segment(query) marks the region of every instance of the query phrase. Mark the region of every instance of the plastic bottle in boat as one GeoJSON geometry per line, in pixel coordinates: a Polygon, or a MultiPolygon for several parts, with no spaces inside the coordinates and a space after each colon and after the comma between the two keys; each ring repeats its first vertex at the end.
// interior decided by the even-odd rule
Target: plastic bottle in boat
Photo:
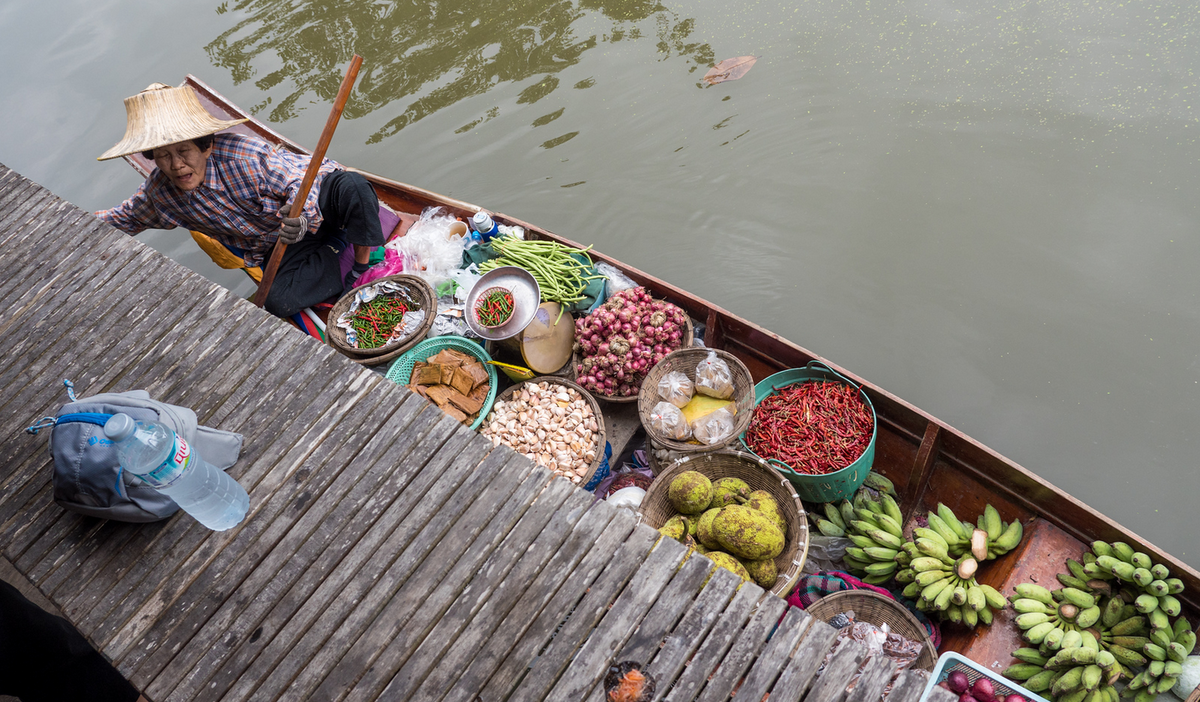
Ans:
{"type": "Polygon", "coordinates": [[[242,521],[248,509],[249,500],[246,492],[232,477],[203,460],[184,439],[162,424],[154,421],[136,421],[128,415],[120,413],[112,416],[103,427],[104,433],[115,444],[121,466],[168,496],[185,511],[210,530],[221,531],[234,527],[242,521]]]}
{"type": "Polygon", "coordinates": [[[480,210],[473,215],[472,220],[473,229],[478,232],[483,242],[487,242],[498,234],[498,227],[490,216],[486,211],[480,210]]]}

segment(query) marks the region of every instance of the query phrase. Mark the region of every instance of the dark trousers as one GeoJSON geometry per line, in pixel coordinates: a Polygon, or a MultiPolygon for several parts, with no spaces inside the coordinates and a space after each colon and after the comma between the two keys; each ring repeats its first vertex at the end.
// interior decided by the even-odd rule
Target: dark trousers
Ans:
{"type": "Polygon", "coordinates": [[[132,702],[139,697],[138,691],[64,619],[47,613],[22,595],[16,588],[0,580],[0,695],[18,696],[23,702],[132,702]]]}
{"type": "Polygon", "coordinates": [[[343,294],[344,283],[339,259],[346,246],[380,246],[386,242],[380,225],[378,198],[369,183],[361,174],[337,170],[324,178],[318,197],[318,205],[323,216],[321,227],[297,243],[287,247],[264,306],[266,310],[280,317],[292,316],[304,308],[343,294]]]}

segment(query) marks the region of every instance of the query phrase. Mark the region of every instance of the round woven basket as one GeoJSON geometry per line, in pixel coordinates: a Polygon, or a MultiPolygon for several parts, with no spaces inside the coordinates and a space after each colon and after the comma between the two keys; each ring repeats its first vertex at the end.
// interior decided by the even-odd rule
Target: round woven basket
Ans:
{"type": "Polygon", "coordinates": [[[739,359],[724,350],[693,347],[679,349],[668,354],[662,361],[651,368],[643,382],[638,397],[638,415],[650,439],[668,449],[684,453],[705,452],[720,449],[738,440],[751,421],[755,404],[755,385],[750,371],[739,359]],[[651,411],[662,399],[657,390],[658,383],[668,372],[679,371],[695,382],[696,366],[713,352],[728,365],[732,377],[734,392],[731,398],[735,403],[734,430],[726,439],[711,445],[690,441],[681,441],[670,438],[653,428],[650,419],[651,411]]]}
{"type": "Polygon", "coordinates": [[[853,610],[855,614],[855,619],[879,626],[886,623],[891,631],[922,644],[922,652],[911,667],[932,671],[936,663],[937,653],[930,636],[925,628],[910,611],[897,601],[869,590],[847,590],[824,596],[805,609],[809,614],[827,623],[836,614],[853,610]]]}
{"type": "Polygon", "coordinates": [[[752,490],[764,490],[771,494],[779,505],[787,525],[784,550],[775,559],[778,575],[775,585],[768,591],[779,597],[786,597],[798,582],[808,548],[808,528],[805,510],[791,483],[762,459],[747,452],[729,449],[723,449],[716,452],[685,456],[657,476],[642,500],[639,511],[643,521],[657,529],[676,513],[668,498],[669,483],[683,472],[694,470],[713,480],[724,477],[735,477],[745,481],[752,490]]]}
{"type": "Polygon", "coordinates": [[[578,391],[588,404],[597,422],[599,437],[596,448],[596,455],[585,474],[576,484],[583,486],[588,485],[603,461],[607,439],[607,434],[603,416],[598,403],[591,393],[574,382],[565,378],[554,376],[539,376],[524,382],[515,384],[504,390],[497,396],[496,401],[508,401],[527,384],[536,384],[543,382],[568,387],[578,391]]]}
{"type": "Polygon", "coordinates": [[[345,330],[337,326],[336,320],[347,312],[354,298],[354,291],[349,292],[337,301],[329,313],[326,334],[327,342],[342,354],[360,364],[367,366],[379,365],[394,360],[423,340],[431,328],[436,315],[437,304],[435,291],[427,282],[416,276],[405,274],[398,274],[377,279],[370,284],[386,281],[392,281],[402,284],[411,303],[410,309],[426,310],[425,319],[413,333],[376,349],[358,349],[347,341],[345,330]]]}
{"type": "MultiPolygon", "coordinates": [[[[690,317],[685,313],[684,329],[682,334],[683,344],[682,348],[692,347],[694,335],[694,326],[690,317]]],[[[596,398],[603,401],[611,403],[630,403],[638,401],[638,395],[622,396],[609,396],[593,393],[596,398]]],[[[572,356],[569,366],[572,379],[577,379],[577,375],[576,368],[582,363],[582,358],[579,352],[575,351],[572,356]]]]}

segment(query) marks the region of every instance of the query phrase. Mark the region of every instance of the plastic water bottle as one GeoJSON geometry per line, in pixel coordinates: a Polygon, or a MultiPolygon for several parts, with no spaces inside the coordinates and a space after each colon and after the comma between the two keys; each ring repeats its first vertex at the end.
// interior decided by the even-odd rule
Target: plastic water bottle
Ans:
{"type": "Polygon", "coordinates": [[[493,238],[498,232],[497,226],[493,220],[487,212],[480,210],[473,215],[472,220],[473,228],[480,234],[482,241],[486,242],[493,238]]]}
{"type": "Polygon", "coordinates": [[[121,466],[168,496],[184,510],[207,528],[217,531],[227,530],[240,523],[248,510],[249,500],[246,491],[230,476],[203,460],[184,439],[162,424],[154,421],[136,421],[127,414],[120,413],[112,416],[103,427],[105,435],[114,442],[121,466]]]}

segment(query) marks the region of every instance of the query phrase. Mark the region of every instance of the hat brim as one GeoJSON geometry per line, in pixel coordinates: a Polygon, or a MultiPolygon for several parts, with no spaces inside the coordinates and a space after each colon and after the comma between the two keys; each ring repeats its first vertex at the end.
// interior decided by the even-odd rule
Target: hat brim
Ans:
{"type": "Polygon", "coordinates": [[[231,127],[247,122],[249,118],[233,120],[221,120],[209,115],[207,121],[203,120],[184,126],[177,126],[171,129],[154,130],[148,134],[145,130],[135,134],[127,133],[122,140],[98,157],[98,161],[108,160],[125,156],[196,138],[210,135],[231,127]]]}

